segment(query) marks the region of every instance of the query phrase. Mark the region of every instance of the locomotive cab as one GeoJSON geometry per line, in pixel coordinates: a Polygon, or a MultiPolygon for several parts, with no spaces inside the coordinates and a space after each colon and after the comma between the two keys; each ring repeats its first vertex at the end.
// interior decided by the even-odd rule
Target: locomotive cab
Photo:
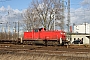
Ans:
{"type": "Polygon", "coordinates": [[[36,28],[32,30],[35,32],[46,31],[46,29],[44,28],[36,28]]]}

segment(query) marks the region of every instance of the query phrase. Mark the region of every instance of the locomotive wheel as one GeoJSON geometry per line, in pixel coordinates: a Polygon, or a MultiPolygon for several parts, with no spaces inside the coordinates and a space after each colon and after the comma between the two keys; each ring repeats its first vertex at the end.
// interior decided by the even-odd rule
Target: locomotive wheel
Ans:
{"type": "Polygon", "coordinates": [[[58,41],[51,41],[45,40],[44,43],[45,46],[51,45],[56,46],[58,45],[58,41]]]}
{"type": "Polygon", "coordinates": [[[48,45],[48,41],[46,39],[45,44],[47,47],[48,45]]]}
{"type": "Polygon", "coordinates": [[[47,46],[48,46],[48,41],[46,40],[44,40],[44,45],[47,46]]]}
{"type": "Polygon", "coordinates": [[[53,43],[53,46],[57,46],[58,44],[57,40],[56,42],[55,40],[53,43]]]}

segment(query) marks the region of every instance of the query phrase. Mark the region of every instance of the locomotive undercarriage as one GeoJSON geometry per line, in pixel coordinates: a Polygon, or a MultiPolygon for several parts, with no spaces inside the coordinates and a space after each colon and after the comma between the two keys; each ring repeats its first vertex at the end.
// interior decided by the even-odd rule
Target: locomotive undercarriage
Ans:
{"type": "Polygon", "coordinates": [[[63,39],[61,43],[60,40],[54,40],[56,39],[52,40],[37,40],[39,39],[35,40],[24,40],[20,39],[18,40],[13,40],[15,41],[11,40],[1,40],[0,43],[9,43],[18,44],[31,45],[38,45],[51,46],[56,46],[68,44],[68,41],[64,40],[63,39]]]}
{"type": "Polygon", "coordinates": [[[51,45],[55,46],[60,45],[64,45],[64,42],[60,43],[60,41],[58,40],[23,40],[23,42],[22,43],[26,45],[38,45],[36,44],[40,45],[44,45],[47,46],[51,45]]]}

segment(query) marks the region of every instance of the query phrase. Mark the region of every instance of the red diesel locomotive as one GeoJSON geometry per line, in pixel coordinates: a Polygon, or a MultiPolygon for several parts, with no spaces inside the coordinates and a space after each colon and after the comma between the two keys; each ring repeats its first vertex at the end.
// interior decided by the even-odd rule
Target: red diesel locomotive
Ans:
{"type": "Polygon", "coordinates": [[[39,29],[34,29],[30,32],[24,32],[24,36],[22,41],[23,43],[32,44],[41,43],[45,45],[56,45],[65,44],[66,42],[66,36],[65,32],[61,30],[59,32],[58,30],[52,31],[46,31],[46,29],[44,28],[37,28],[39,29]]]}

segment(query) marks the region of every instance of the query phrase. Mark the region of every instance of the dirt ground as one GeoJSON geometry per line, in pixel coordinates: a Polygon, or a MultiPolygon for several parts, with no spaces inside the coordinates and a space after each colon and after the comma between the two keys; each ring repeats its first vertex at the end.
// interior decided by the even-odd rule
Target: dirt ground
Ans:
{"type": "Polygon", "coordinates": [[[36,46],[22,45],[0,45],[0,60],[90,60],[90,47],[82,46],[70,46],[67,48],[66,46],[62,47],[58,46],[57,47],[49,46],[48,47],[44,46],[36,46]]]}
{"type": "MultiPolygon", "coordinates": [[[[64,55],[65,54],[54,55],[56,54],[52,54],[42,53],[44,54],[37,53],[33,53],[27,52],[29,53],[23,52],[25,53],[8,53],[0,54],[0,60],[90,60],[90,57],[86,56],[88,57],[85,56],[85,58],[83,54],[83,56],[79,56],[78,54],[78,56],[74,55],[70,54],[72,55],[68,54],[64,55]]],[[[90,55],[89,54],[89,56],[90,56],[90,55]]]]}

